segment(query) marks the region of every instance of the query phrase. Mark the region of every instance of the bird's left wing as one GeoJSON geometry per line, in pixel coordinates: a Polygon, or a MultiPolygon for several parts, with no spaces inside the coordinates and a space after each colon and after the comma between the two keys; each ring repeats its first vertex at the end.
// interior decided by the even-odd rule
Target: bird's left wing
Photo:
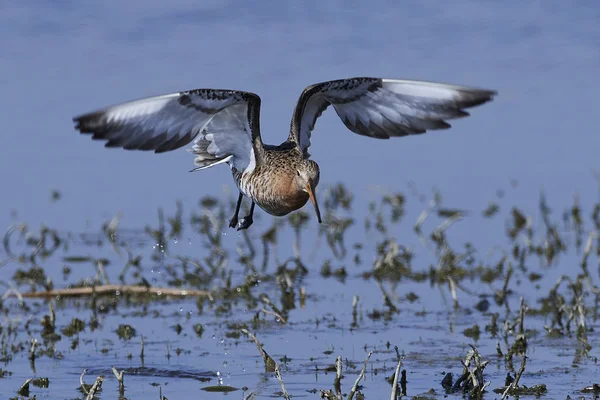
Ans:
{"type": "Polygon", "coordinates": [[[464,109],[479,105],[491,100],[497,92],[493,91],[432,82],[373,78],[350,78],[320,83],[307,87],[300,96],[292,118],[290,135],[288,141],[296,142],[305,153],[311,144],[311,133],[319,116],[331,105],[349,130],[355,133],[376,138],[386,139],[390,137],[424,133],[428,130],[443,129],[449,128],[448,120],[469,115],[464,109]]]}
{"type": "Polygon", "coordinates": [[[255,144],[262,146],[259,127],[259,119],[260,98],[253,93],[230,90],[208,89],[197,89],[187,91],[146,98],[113,106],[74,118],[75,128],[85,134],[92,134],[92,139],[106,141],[105,147],[119,147],[129,150],[152,150],[157,153],[165,152],[177,149],[189,143],[196,138],[195,145],[191,151],[196,155],[196,163],[201,167],[206,167],[231,160],[237,169],[241,171],[253,165],[255,160],[255,144]]]}

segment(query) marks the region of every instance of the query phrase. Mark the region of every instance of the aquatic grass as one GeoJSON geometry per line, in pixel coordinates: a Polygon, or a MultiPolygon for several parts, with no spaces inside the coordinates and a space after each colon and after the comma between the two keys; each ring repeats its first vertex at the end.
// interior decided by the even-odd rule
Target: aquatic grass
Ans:
{"type": "MultiPolygon", "coordinates": [[[[511,380],[501,388],[505,396],[542,393],[546,383],[525,372],[528,365],[536,362],[536,354],[528,354],[528,347],[556,338],[573,338],[568,351],[574,351],[573,366],[581,367],[593,359],[596,341],[592,333],[599,314],[600,292],[595,268],[600,255],[600,204],[587,211],[578,198],[561,213],[551,211],[548,199],[542,194],[537,205],[538,219],[529,207],[509,207],[492,200],[486,209],[476,212],[444,204],[441,195],[435,192],[413,223],[417,246],[406,238],[411,221],[405,221],[413,204],[401,193],[385,193],[371,203],[362,227],[353,209],[353,195],[344,187],[336,184],[324,195],[325,226],[315,227],[305,212],[295,213],[252,230],[228,236],[229,201],[205,196],[186,214],[178,201],[173,210],[161,209],[144,230],[129,230],[121,224],[121,213],[107,220],[99,232],[69,233],[43,226],[36,230],[23,223],[9,227],[2,243],[7,259],[0,261],[4,291],[0,308],[4,315],[24,316],[24,322],[0,323],[0,356],[9,368],[17,364],[21,353],[32,362],[32,370],[46,358],[57,359],[73,355],[60,349],[61,334],[70,338],[66,350],[87,345],[93,332],[106,333],[105,323],[118,320],[139,336],[141,346],[140,361],[144,365],[144,336],[149,337],[142,323],[124,323],[125,315],[148,319],[169,317],[161,310],[169,304],[182,304],[193,297],[194,311],[168,325],[172,334],[160,349],[160,356],[167,361],[195,354],[175,341],[189,334],[204,345],[214,331],[221,332],[227,343],[245,347],[244,334],[264,351],[256,336],[278,329],[281,336],[292,332],[304,323],[301,310],[328,297],[309,286],[310,279],[320,272],[323,280],[333,278],[342,286],[354,281],[379,291],[374,302],[359,288],[343,294],[340,306],[325,316],[317,306],[316,327],[328,331],[348,329],[355,334],[401,324],[410,313],[426,319],[433,312],[419,304],[429,291],[449,297],[448,318],[468,317],[476,320],[457,328],[444,326],[455,338],[458,334],[480,345],[493,342],[498,356],[485,361],[474,347],[461,361],[459,392],[474,398],[485,397],[487,364],[509,374],[511,380]],[[506,218],[498,245],[489,251],[469,242],[453,241],[454,228],[477,217],[494,222],[506,218]],[[578,262],[553,284],[544,287],[546,274],[575,252],[578,262]],[[525,318],[547,318],[539,333],[525,324],[525,318]],[[180,245],[193,232],[194,252],[180,245]],[[65,318],[68,309],[78,310],[78,322],[65,318]],[[194,319],[201,316],[218,321],[204,326],[194,319]],[[353,244],[348,238],[358,231],[365,235],[353,244]],[[152,244],[151,252],[139,243],[152,244]]],[[[358,398],[361,380],[366,374],[378,384],[384,380],[375,371],[391,371],[392,399],[406,394],[406,364],[414,370],[415,354],[408,353],[401,359],[390,356],[370,362],[378,367],[363,371],[349,393],[358,398]]],[[[341,397],[344,360],[339,356],[334,365],[317,370],[335,372],[333,389],[313,392],[336,399],[341,397]]],[[[266,371],[279,373],[282,397],[288,395],[282,380],[295,379],[268,355],[263,357],[266,371]]],[[[101,343],[97,352],[113,353],[122,344],[101,343]]],[[[283,357],[288,371],[302,368],[293,360],[283,357]]],[[[121,397],[123,371],[114,371],[121,397]]],[[[444,378],[442,387],[451,390],[457,385],[444,378]]],[[[218,390],[227,391],[230,385],[215,385],[218,390]]],[[[456,359],[464,354],[451,353],[446,357],[456,359]]],[[[156,344],[149,341],[148,348],[156,352],[156,344]]],[[[134,335],[123,334],[123,339],[134,340],[134,335]]],[[[329,356],[340,349],[332,345],[329,356]]]]}

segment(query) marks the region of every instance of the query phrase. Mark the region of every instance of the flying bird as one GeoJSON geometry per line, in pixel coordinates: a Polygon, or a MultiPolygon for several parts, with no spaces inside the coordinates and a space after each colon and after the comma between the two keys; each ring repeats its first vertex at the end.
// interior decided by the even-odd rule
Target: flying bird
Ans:
{"type": "Polygon", "coordinates": [[[255,204],[271,215],[282,216],[299,209],[311,199],[318,222],[322,222],[316,195],[320,174],[319,165],[310,158],[311,135],[317,119],[331,105],[347,128],[357,134],[380,139],[426,133],[426,131],[451,128],[447,120],[468,116],[464,110],[490,101],[498,92],[455,85],[421,81],[358,77],[312,84],[303,90],[293,112],[289,136],[278,146],[262,144],[259,121],[261,100],[255,93],[234,90],[196,89],[127,102],[75,117],[75,128],[83,134],[92,134],[92,139],[105,141],[105,147],[117,147],[129,150],[152,150],[156,153],[171,151],[194,142],[189,150],[195,157],[196,171],[224,163],[229,166],[239,192],[235,212],[229,226],[241,230],[252,226],[255,204]],[[239,220],[240,208],[244,195],[252,201],[249,214],[239,220]]]}

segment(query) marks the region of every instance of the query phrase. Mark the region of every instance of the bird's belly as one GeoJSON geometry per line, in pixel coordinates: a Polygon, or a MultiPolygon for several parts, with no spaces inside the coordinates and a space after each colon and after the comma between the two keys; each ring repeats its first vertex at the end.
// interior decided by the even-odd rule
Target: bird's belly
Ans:
{"type": "Polygon", "coordinates": [[[277,216],[284,216],[291,212],[299,209],[305,205],[309,198],[308,194],[303,191],[278,197],[258,196],[253,199],[258,206],[269,214],[277,216]]]}

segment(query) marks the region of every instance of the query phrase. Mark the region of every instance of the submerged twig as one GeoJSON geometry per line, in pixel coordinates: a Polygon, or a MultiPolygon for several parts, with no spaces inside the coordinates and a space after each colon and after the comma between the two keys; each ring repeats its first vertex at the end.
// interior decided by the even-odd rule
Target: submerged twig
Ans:
{"type": "Polygon", "coordinates": [[[353,321],[351,325],[352,327],[356,327],[358,326],[357,319],[357,314],[358,316],[357,310],[357,306],[359,301],[359,297],[360,296],[356,295],[354,297],[353,295],[352,308],[352,317],[353,321]]]}
{"type": "Polygon", "coordinates": [[[286,323],[286,319],[275,311],[271,311],[264,308],[260,310],[265,314],[268,314],[273,316],[279,319],[281,323],[285,325],[286,323]]]}
{"type": "Polygon", "coordinates": [[[98,259],[97,261],[96,259],[96,265],[98,277],[100,280],[101,278],[104,285],[109,285],[110,283],[109,279],[104,268],[104,263],[102,259],[98,259]]]}
{"type": "Polygon", "coordinates": [[[368,362],[373,352],[371,352],[373,351],[369,352],[364,362],[363,368],[361,370],[349,394],[348,399],[348,400],[352,400],[357,390],[360,381],[363,377],[367,367],[368,362]]]}
{"type": "Polygon", "coordinates": [[[396,368],[393,382],[393,386],[390,400],[395,400],[397,397],[397,393],[399,378],[400,372],[402,365],[402,360],[401,357],[398,361],[397,367],[396,368]]]}
{"type": "Polygon", "coordinates": [[[124,373],[125,371],[123,370],[119,372],[117,370],[113,365],[111,369],[119,384],[119,393],[120,397],[124,397],[124,373]]]}
{"type": "Polygon", "coordinates": [[[265,364],[265,368],[267,372],[274,372],[276,367],[276,363],[268,354],[264,349],[262,345],[258,340],[255,335],[250,332],[246,329],[242,328],[241,331],[243,333],[250,337],[250,338],[256,345],[263,358],[265,364]]]}
{"type": "Polygon", "coordinates": [[[164,287],[152,287],[140,285],[102,285],[98,286],[58,289],[40,292],[28,292],[19,294],[24,298],[44,298],[60,296],[65,297],[76,297],[96,294],[97,295],[144,294],[155,295],[159,296],[163,295],[168,296],[182,296],[207,297],[212,298],[211,292],[207,291],[191,289],[180,289],[164,287]]]}
{"type": "Polygon", "coordinates": [[[34,379],[32,378],[28,378],[21,386],[16,393],[22,396],[29,397],[29,390],[30,382],[34,379]]]}
{"type": "Polygon", "coordinates": [[[399,311],[398,309],[393,302],[391,297],[389,293],[387,292],[380,279],[375,279],[376,282],[383,295],[385,305],[389,308],[390,312],[394,313],[398,313],[399,311]]]}
{"type": "Polygon", "coordinates": [[[282,389],[283,395],[283,396],[286,400],[290,400],[290,397],[285,387],[279,368],[278,364],[275,364],[275,371],[276,377],[280,384],[282,389]]]}
{"type": "Polygon", "coordinates": [[[342,357],[338,356],[336,360],[336,376],[334,380],[334,388],[336,392],[336,393],[339,397],[341,394],[341,388],[342,368],[342,357]]]}
{"type": "Polygon", "coordinates": [[[83,379],[88,369],[86,368],[85,368],[80,375],[80,380],[79,380],[82,391],[87,395],[89,392],[87,389],[83,379]]]}
{"type": "Polygon", "coordinates": [[[54,307],[52,301],[51,301],[48,303],[49,307],[49,319],[50,325],[52,328],[53,331],[55,327],[55,317],[56,319],[54,307]]]}
{"type": "Polygon", "coordinates": [[[485,382],[484,379],[483,372],[489,361],[483,361],[481,356],[477,349],[472,345],[470,345],[471,349],[468,352],[464,360],[460,360],[463,367],[463,373],[457,380],[452,387],[447,389],[452,393],[460,391],[468,395],[472,398],[482,398],[484,392],[487,386],[489,386],[490,382],[485,382]],[[470,367],[474,364],[473,368],[470,367]]]}
{"type": "Polygon", "coordinates": [[[94,397],[97,392],[101,390],[102,384],[105,379],[103,375],[101,375],[96,378],[96,380],[90,389],[88,394],[86,398],[86,400],[93,400],[94,397]]]}
{"type": "Polygon", "coordinates": [[[450,277],[451,276],[447,277],[448,282],[455,309],[459,309],[460,307],[457,295],[455,281],[450,277]]]}
{"type": "Polygon", "coordinates": [[[503,393],[501,397],[502,400],[506,398],[507,396],[515,394],[515,392],[518,388],[519,386],[518,385],[521,377],[524,372],[526,365],[526,360],[527,358],[525,354],[524,354],[522,358],[521,365],[517,374],[513,382],[508,385],[503,393]]]}
{"type": "Polygon", "coordinates": [[[29,354],[29,360],[33,362],[34,360],[35,362],[35,356],[36,358],[35,351],[38,343],[37,339],[33,338],[31,338],[31,344],[29,354]]]}

